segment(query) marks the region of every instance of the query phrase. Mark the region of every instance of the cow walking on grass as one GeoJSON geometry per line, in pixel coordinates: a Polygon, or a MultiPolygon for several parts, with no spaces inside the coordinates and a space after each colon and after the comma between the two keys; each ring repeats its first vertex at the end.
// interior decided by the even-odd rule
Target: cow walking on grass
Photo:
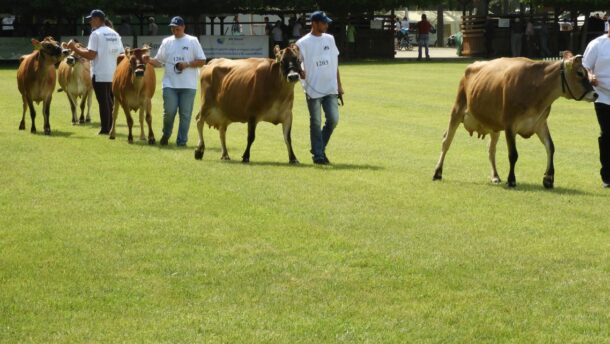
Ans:
{"type": "Polygon", "coordinates": [[[31,133],[36,133],[35,121],[36,113],[33,102],[38,103],[43,102],[44,130],[44,135],[50,135],[51,131],[49,118],[50,116],[50,106],[56,82],[56,70],[55,66],[68,54],[67,50],[62,49],[59,43],[49,36],[42,41],[34,39],[31,40],[34,50],[32,53],[21,57],[17,75],[18,88],[22,96],[23,106],[22,118],[19,126],[19,130],[25,130],[25,112],[29,108],[31,120],[31,133]]]}
{"type": "MultiPolygon", "coordinates": [[[[93,90],[90,72],[90,61],[73,52],[71,52],[69,56],[60,63],[58,70],[58,79],[61,89],[57,92],[62,91],[66,93],[70,104],[72,115],[72,124],[74,125],[87,123],[91,121],[90,116],[90,111],[92,100],[92,92],[93,90]],[[77,104],[78,98],[81,98],[80,105],[80,118],[77,117],[77,104]],[[85,105],[87,105],[87,114],[85,118],[85,105]]],[[[67,43],[62,43],[62,48],[67,48],[67,43]]],[[[77,42],[77,48],[83,48],[77,42]]]]}
{"type": "Polygon", "coordinates": [[[485,137],[488,133],[491,138],[489,145],[489,159],[492,167],[491,178],[493,183],[500,183],[495,160],[496,146],[501,131],[505,132],[509,152],[510,170],[507,183],[509,187],[516,187],[515,167],[518,157],[516,145],[516,134],[528,138],[536,134],[545,146],[547,154],[547,166],[543,181],[544,188],[552,188],[554,184],[554,171],[553,156],[555,150],[547,122],[552,103],[560,97],[569,99],[593,101],[596,95],[588,79],[587,71],[582,67],[582,56],[573,56],[568,51],[560,62],[537,62],[524,58],[504,58],[483,62],[476,62],[468,66],[459,86],[457,98],[451,114],[449,126],[444,135],[441,154],[437,164],[433,179],[438,180],[442,179],[443,163],[456,131],[460,123],[472,134],[476,131],[479,137],[485,137]]]}
{"type": "Polygon", "coordinates": [[[151,100],[155,93],[156,79],[154,68],[147,68],[145,61],[150,48],[146,46],[143,48],[137,48],[132,50],[126,49],[125,55],[119,57],[119,62],[115,72],[112,84],[112,92],[114,96],[114,108],[112,114],[112,124],[109,137],[114,140],[116,136],[116,122],[120,108],[122,108],[126,116],[129,131],[128,136],[128,142],[133,144],[132,126],[133,128],[133,119],[131,115],[131,111],[139,111],[139,118],[141,131],[140,136],[140,140],[146,140],[144,129],[144,118],[148,126],[148,144],[155,144],[155,137],[152,129],[151,100]]]}
{"type": "Polygon", "coordinates": [[[197,119],[199,142],[195,152],[195,159],[202,159],[204,154],[203,128],[205,123],[219,130],[222,149],[221,159],[230,160],[225,139],[228,125],[234,122],[244,122],[248,124],[248,136],[246,149],[242,157],[242,162],[250,162],[250,149],[255,137],[256,126],[261,120],[275,124],[282,123],[285,142],[287,146],[290,163],[296,164],[298,161],[292,149],[291,132],[293,116],[294,87],[302,73],[297,47],[289,47],[281,51],[277,45],[275,49],[276,59],[256,58],[240,60],[217,59],[212,61],[201,70],[201,92],[202,104],[197,119]]]}

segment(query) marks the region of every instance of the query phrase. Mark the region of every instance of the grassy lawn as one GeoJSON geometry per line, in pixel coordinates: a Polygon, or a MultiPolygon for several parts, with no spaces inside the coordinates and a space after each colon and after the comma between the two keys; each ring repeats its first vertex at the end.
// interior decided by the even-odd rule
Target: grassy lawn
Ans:
{"type": "MultiPolygon", "coordinates": [[[[99,117],[95,100],[92,110],[93,125],[72,126],[66,94],[57,93],[51,106],[52,137],[43,136],[41,109],[37,118],[38,135],[25,131],[18,131],[22,105],[15,81],[16,68],[0,69],[0,342],[309,342],[575,342],[610,343],[610,192],[601,188],[597,143],[598,127],[592,105],[559,99],[553,108],[549,123],[557,147],[555,190],[545,190],[541,184],[547,157],[539,139],[518,139],[517,190],[490,184],[486,144],[460,129],[447,158],[442,183],[431,180],[464,63],[369,63],[342,66],[346,103],[328,151],[332,167],[313,166],[309,154],[308,113],[299,85],[294,110],[293,142],[300,166],[290,166],[280,127],[265,123],[259,125],[249,166],[238,162],[246,143],[246,125],[232,124],[227,135],[232,162],[221,161],[218,131],[205,128],[207,148],[203,162],[192,158],[197,132],[193,121],[188,149],[127,143],[124,114],[120,115],[117,141],[97,136],[99,117]]],[[[161,138],[162,101],[160,87],[162,71],[157,69],[159,86],[153,104],[154,132],[161,138]]],[[[509,165],[503,136],[498,146],[498,169],[505,181],[509,165]]]]}

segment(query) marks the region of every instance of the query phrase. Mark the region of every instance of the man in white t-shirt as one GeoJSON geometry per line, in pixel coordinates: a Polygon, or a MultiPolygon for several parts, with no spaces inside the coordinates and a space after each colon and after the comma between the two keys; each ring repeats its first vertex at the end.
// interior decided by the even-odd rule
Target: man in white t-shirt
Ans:
{"type": "Polygon", "coordinates": [[[311,151],[314,163],[324,165],[330,163],[325,151],[327,145],[339,119],[338,102],[338,96],[343,93],[338,67],[338,58],[339,52],[333,36],[326,33],[329,24],[333,21],[322,11],[316,11],[311,16],[311,32],[296,42],[299,49],[304,72],[302,76],[302,84],[305,91],[310,115],[310,125],[311,151]],[[321,107],[324,111],[326,122],[321,130],[321,107]]]}
{"type": "Polygon", "coordinates": [[[177,16],[172,19],[169,25],[173,35],[165,38],[159,48],[156,56],[147,62],[156,67],[166,66],[162,85],[163,89],[164,111],[163,135],[160,141],[160,145],[167,145],[172,133],[176,113],[179,112],[179,125],[176,145],[181,146],[186,146],[194,101],[199,81],[199,68],[205,64],[206,58],[198,39],[185,33],[185,24],[183,19],[177,16]]]}
{"type": "Polygon", "coordinates": [[[120,36],[116,31],[105,25],[105,15],[103,11],[96,9],[91,11],[90,15],[85,18],[89,20],[92,31],[89,40],[87,48],[80,48],[76,46],[76,42],[72,40],[68,43],[68,48],[72,50],[77,54],[91,61],[91,73],[93,84],[93,88],[99,105],[100,115],[100,130],[99,134],[108,134],[112,125],[112,112],[114,101],[112,93],[112,82],[114,73],[116,69],[117,57],[125,51],[120,36]]]}
{"type": "Polygon", "coordinates": [[[594,105],[596,113],[601,130],[599,141],[600,161],[602,166],[600,172],[604,188],[610,188],[610,32],[595,39],[589,43],[584,53],[583,61],[583,65],[588,71],[590,81],[598,95],[594,105]]]}

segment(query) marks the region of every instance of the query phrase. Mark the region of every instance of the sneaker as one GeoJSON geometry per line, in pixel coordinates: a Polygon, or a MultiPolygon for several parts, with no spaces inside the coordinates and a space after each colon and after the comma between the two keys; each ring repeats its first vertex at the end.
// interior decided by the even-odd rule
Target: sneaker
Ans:
{"type": "Polygon", "coordinates": [[[331,164],[331,163],[325,154],[324,159],[325,163],[327,164],[331,164]]]}
{"type": "Polygon", "coordinates": [[[602,187],[605,188],[610,188],[610,183],[604,182],[602,182],[602,187]]]}
{"type": "Polygon", "coordinates": [[[109,131],[104,130],[100,130],[97,135],[109,135],[109,131]]]}
{"type": "Polygon", "coordinates": [[[426,57],[426,61],[431,61],[431,58],[430,57],[426,57]]]}
{"type": "Polygon", "coordinates": [[[160,140],[160,144],[161,146],[165,146],[168,145],[168,140],[169,138],[164,135],[163,135],[161,139],[160,140]]]}
{"type": "Polygon", "coordinates": [[[317,165],[328,165],[329,163],[327,159],[323,158],[321,159],[313,159],[313,163],[317,165]]]}

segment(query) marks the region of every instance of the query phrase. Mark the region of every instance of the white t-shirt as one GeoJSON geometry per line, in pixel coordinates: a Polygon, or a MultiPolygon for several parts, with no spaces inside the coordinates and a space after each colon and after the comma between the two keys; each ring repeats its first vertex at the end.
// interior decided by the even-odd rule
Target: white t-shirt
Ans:
{"type": "Polygon", "coordinates": [[[117,32],[106,26],[101,26],[93,31],[90,35],[87,48],[90,50],[98,52],[96,56],[91,62],[91,77],[95,76],[95,82],[112,82],[113,76],[116,68],[118,55],[124,52],[121,38],[117,32]]]}
{"type": "Polygon", "coordinates": [[[315,99],[334,94],[338,94],[338,83],[337,76],[339,51],[335,43],[334,36],[327,34],[323,34],[320,36],[315,36],[309,33],[296,42],[300,52],[303,68],[305,71],[306,79],[301,81],[306,94],[310,97],[315,99]]]}
{"type": "Polygon", "coordinates": [[[583,66],[593,71],[598,81],[598,86],[594,87],[599,96],[595,102],[610,105],[610,37],[606,34],[595,39],[589,43],[585,51],[583,59],[583,66]]]}
{"type": "Polygon", "coordinates": [[[199,68],[189,68],[183,69],[181,73],[175,69],[175,65],[180,62],[189,63],[198,60],[203,60],[207,59],[197,38],[187,34],[182,37],[178,38],[171,36],[165,38],[159,48],[155,59],[165,65],[165,71],[162,86],[164,88],[193,89],[197,89],[199,78],[199,68]]]}

